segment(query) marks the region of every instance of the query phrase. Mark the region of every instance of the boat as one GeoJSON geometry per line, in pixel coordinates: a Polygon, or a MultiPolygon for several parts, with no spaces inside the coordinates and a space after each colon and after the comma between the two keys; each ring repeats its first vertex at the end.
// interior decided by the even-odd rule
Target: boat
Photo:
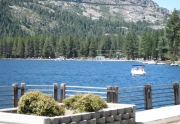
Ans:
{"type": "Polygon", "coordinates": [[[157,62],[153,60],[149,61],[148,60],[147,64],[156,64],[157,62]]]}
{"type": "Polygon", "coordinates": [[[179,66],[179,64],[177,63],[172,63],[169,65],[174,66],[179,66]]]}
{"type": "Polygon", "coordinates": [[[59,57],[54,60],[56,61],[60,61],[65,60],[65,57],[63,56],[59,56],[59,57]]]}
{"type": "Polygon", "coordinates": [[[148,61],[142,61],[143,64],[148,64],[148,61]]]}
{"type": "Polygon", "coordinates": [[[146,73],[144,69],[145,66],[143,65],[132,65],[131,74],[134,75],[145,75],[146,73]]]}
{"type": "Polygon", "coordinates": [[[165,65],[165,63],[161,62],[159,62],[155,64],[159,65],[165,65]]]}
{"type": "Polygon", "coordinates": [[[170,64],[172,66],[179,66],[179,63],[176,61],[170,64]]]}
{"type": "Polygon", "coordinates": [[[141,62],[144,64],[156,64],[157,62],[153,60],[148,61],[148,60],[141,62]]]}
{"type": "Polygon", "coordinates": [[[167,63],[158,61],[157,62],[156,64],[159,65],[165,65],[167,63]]]}

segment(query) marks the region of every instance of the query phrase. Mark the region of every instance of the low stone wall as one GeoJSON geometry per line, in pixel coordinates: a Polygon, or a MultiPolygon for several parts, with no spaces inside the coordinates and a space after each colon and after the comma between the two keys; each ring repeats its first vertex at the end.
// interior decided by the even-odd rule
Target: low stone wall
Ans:
{"type": "Polygon", "coordinates": [[[41,124],[135,124],[135,113],[136,109],[135,105],[120,104],[108,103],[108,108],[106,109],[101,110],[97,112],[91,112],[75,114],[61,116],[51,117],[34,116],[30,115],[15,114],[11,113],[7,113],[7,111],[1,111],[0,114],[0,122],[6,122],[23,123],[27,123],[32,124],[36,123],[41,124]]]}

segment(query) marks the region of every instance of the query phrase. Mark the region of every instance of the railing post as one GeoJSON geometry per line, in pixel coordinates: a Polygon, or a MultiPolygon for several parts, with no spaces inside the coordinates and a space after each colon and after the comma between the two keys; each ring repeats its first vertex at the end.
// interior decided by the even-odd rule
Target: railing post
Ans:
{"type": "Polygon", "coordinates": [[[112,87],[111,86],[107,86],[107,103],[113,102],[112,101],[112,87]]]}
{"type": "Polygon", "coordinates": [[[60,96],[60,101],[62,104],[63,99],[65,99],[65,92],[66,84],[64,82],[62,85],[61,83],[60,90],[60,94],[61,98],[60,96]]]}
{"type": "Polygon", "coordinates": [[[144,106],[146,110],[148,109],[152,109],[152,96],[151,85],[147,84],[145,85],[144,86],[144,102],[145,106],[144,106]]]}
{"type": "Polygon", "coordinates": [[[58,91],[58,87],[57,83],[54,83],[53,86],[53,92],[54,100],[57,101],[57,98],[58,94],[57,96],[58,91]]]}
{"type": "Polygon", "coordinates": [[[25,83],[21,83],[21,97],[24,95],[25,91],[25,87],[26,87],[25,83]]]}
{"type": "Polygon", "coordinates": [[[113,88],[113,103],[118,103],[118,87],[116,86],[114,87],[113,88]]]}
{"type": "Polygon", "coordinates": [[[13,107],[17,107],[18,103],[18,83],[17,85],[16,83],[12,85],[13,95],[13,107]]]}
{"type": "Polygon", "coordinates": [[[175,106],[176,105],[180,104],[179,93],[179,83],[175,82],[173,83],[173,87],[174,101],[175,106]]]}

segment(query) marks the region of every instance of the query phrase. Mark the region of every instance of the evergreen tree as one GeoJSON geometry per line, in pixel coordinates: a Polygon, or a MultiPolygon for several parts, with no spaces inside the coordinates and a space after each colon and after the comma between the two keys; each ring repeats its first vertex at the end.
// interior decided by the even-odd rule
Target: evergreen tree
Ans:
{"type": "Polygon", "coordinates": [[[12,56],[12,47],[13,43],[12,42],[12,38],[11,37],[7,37],[6,39],[7,45],[7,58],[11,58],[12,56]]]}
{"type": "Polygon", "coordinates": [[[25,44],[24,42],[25,48],[24,47],[25,52],[24,55],[26,58],[30,57],[34,57],[34,52],[33,45],[34,47],[32,37],[26,37],[25,44]]]}
{"type": "Polygon", "coordinates": [[[176,60],[177,60],[179,52],[180,52],[179,46],[180,44],[180,18],[178,14],[178,11],[176,10],[175,9],[168,20],[167,24],[166,25],[166,37],[168,41],[169,51],[169,56],[173,61],[176,60]]]}
{"type": "Polygon", "coordinates": [[[37,40],[39,40],[37,36],[36,35],[33,39],[33,43],[34,55],[35,58],[39,57],[39,41],[37,40]]]}
{"type": "Polygon", "coordinates": [[[7,57],[7,48],[6,50],[7,46],[6,42],[7,41],[3,40],[1,46],[2,44],[2,57],[5,58],[7,57]]]}
{"type": "Polygon", "coordinates": [[[66,58],[72,58],[73,54],[72,52],[73,46],[73,40],[72,36],[68,36],[67,46],[66,53],[66,58]]]}
{"type": "Polygon", "coordinates": [[[79,56],[81,57],[85,57],[84,50],[85,50],[84,45],[84,43],[82,42],[80,43],[79,56]]]}
{"type": "Polygon", "coordinates": [[[159,36],[159,32],[157,31],[155,31],[152,36],[152,59],[153,57],[156,61],[158,58],[158,48],[159,36]]]}
{"type": "Polygon", "coordinates": [[[141,57],[145,59],[145,60],[149,59],[153,59],[152,56],[152,48],[153,42],[152,35],[151,34],[146,32],[145,30],[140,40],[139,44],[139,48],[138,53],[140,58],[141,57]]]}
{"type": "Polygon", "coordinates": [[[12,52],[12,58],[16,58],[17,56],[17,41],[15,40],[13,41],[12,52]]]}
{"type": "Polygon", "coordinates": [[[66,56],[66,45],[64,40],[63,37],[60,37],[56,45],[56,57],[61,56],[66,56]]]}
{"type": "Polygon", "coordinates": [[[132,32],[128,32],[128,34],[126,36],[126,42],[124,44],[124,50],[128,60],[130,59],[134,59],[133,60],[138,57],[138,42],[137,37],[134,32],[135,31],[130,31],[132,32]]]}
{"type": "Polygon", "coordinates": [[[93,58],[94,57],[96,56],[96,50],[95,41],[96,40],[92,39],[90,44],[89,51],[89,56],[93,58]]]}
{"type": "Polygon", "coordinates": [[[160,59],[161,57],[161,60],[165,60],[168,56],[166,55],[168,51],[167,42],[165,38],[164,37],[160,37],[160,39],[158,43],[158,55],[160,59]]]}
{"type": "Polygon", "coordinates": [[[21,37],[17,37],[17,55],[19,58],[23,58],[24,56],[24,44],[21,37]]]}
{"type": "Polygon", "coordinates": [[[38,39],[39,44],[38,42],[39,46],[38,51],[39,49],[38,54],[39,52],[38,56],[40,57],[43,57],[43,49],[45,41],[45,37],[44,36],[40,36],[38,39]]]}
{"type": "Polygon", "coordinates": [[[50,50],[51,52],[49,42],[50,42],[48,36],[45,40],[45,42],[43,48],[43,57],[48,58],[52,57],[51,56],[50,50]]]}

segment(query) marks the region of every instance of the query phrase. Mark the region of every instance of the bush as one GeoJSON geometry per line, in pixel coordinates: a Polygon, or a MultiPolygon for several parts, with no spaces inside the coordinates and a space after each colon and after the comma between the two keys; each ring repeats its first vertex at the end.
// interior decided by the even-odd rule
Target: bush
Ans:
{"type": "Polygon", "coordinates": [[[75,106],[76,108],[75,103],[81,98],[82,98],[83,95],[78,93],[78,94],[73,95],[75,96],[71,96],[67,98],[62,101],[64,105],[67,109],[74,110],[75,110],[75,106]]]}
{"type": "Polygon", "coordinates": [[[73,109],[76,112],[95,112],[104,108],[107,108],[107,104],[106,103],[103,99],[98,96],[96,96],[90,93],[82,95],[78,94],[74,95],[76,96],[70,97],[68,98],[63,100],[63,103],[65,104],[65,108],[67,105],[68,107],[73,109]]]}
{"type": "Polygon", "coordinates": [[[56,101],[49,96],[41,93],[42,92],[36,91],[30,91],[32,92],[28,92],[23,95],[20,99],[18,103],[18,108],[17,113],[22,114],[34,115],[41,116],[48,116],[50,117],[60,115],[64,115],[65,111],[64,108],[63,108],[59,105],[58,104],[56,101]]]}

